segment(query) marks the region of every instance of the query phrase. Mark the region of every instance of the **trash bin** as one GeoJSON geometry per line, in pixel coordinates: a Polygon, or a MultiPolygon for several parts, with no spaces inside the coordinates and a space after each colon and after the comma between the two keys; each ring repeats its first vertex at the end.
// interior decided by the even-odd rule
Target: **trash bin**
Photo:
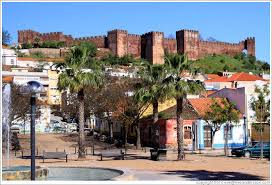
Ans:
{"type": "Polygon", "coordinates": [[[161,161],[165,161],[167,158],[167,150],[165,149],[159,149],[158,152],[158,160],[161,161]]]}
{"type": "Polygon", "coordinates": [[[156,149],[150,149],[151,160],[157,161],[158,159],[158,150],[156,149]]]}
{"type": "Polygon", "coordinates": [[[158,161],[162,161],[166,160],[167,152],[167,150],[165,149],[150,149],[151,160],[158,161]]]}

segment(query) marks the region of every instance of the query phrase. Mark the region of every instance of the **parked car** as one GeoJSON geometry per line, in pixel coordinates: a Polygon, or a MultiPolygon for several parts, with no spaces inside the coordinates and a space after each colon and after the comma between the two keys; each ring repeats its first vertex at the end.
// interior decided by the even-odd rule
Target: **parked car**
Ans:
{"type": "MultiPolygon", "coordinates": [[[[261,153],[261,149],[260,144],[261,144],[259,141],[258,143],[251,147],[247,147],[243,149],[244,155],[244,156],[248,158],[251,157],[260,157],[261,153]]],[[[271,158],[270,157],[270,143],[268,142],[263,142],[263,157],[271,158]]]]}
{"type": "Polygon", "coordinates": [[[252,144],[248,144],[250,145],[240,147],[234,148],[231,150],[231,154],[237,156],[237,157],[241,157],[244,156],[244,150],[245,148],[253,146],[259,142],[253,141],[252,144]]]}

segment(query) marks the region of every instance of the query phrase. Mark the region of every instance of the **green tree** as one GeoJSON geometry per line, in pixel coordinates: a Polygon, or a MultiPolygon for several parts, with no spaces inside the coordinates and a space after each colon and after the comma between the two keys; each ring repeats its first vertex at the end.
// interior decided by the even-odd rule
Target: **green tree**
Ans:
{"type": "Polygon", "coordinates": [[[269,95],[270,93],[268,85],[265,85],[263,88],[255,87],[255,92],[257,95],[257,97],[254,97],[252,98],[251,107],[255,113],[256,119],[256,124],[252,125],[256,128],[256,130],[260,132],[260,139],[261,153],[260,157],[263,158],[263,131],[264,127],[263,124],[269,124],[270,122],[270,100],[269,95]]]}
{"type": "Polygon", "coordinates": [[[96,88],[100,87],[103,82],[103,77],[101,69],[95,65],[92,65],[93,61],[92,58],[94,51],[89,47],[85,47],[85,45],[76,46],[71,48],[69,53],[66,59],[66,62],[56,66],[62,68],[62,72],[59,76],[58,82],[58,86],[60,90],[68,90],[73,93],[77,93],[77,96],[79,104],[78,110],[79,118],[79,147],[78,158],[85,158],[85,149],[84,142],[85,144],[84,131],[84,101],[85,95],[84,90],[89,87],[96,88]]]}
{"type": "Polygon", "coordinates": [[[184,147],[183,124],[183,120],[182,115],[184,104],[188,94],[198,94],[204,90],[204,87],[202,83],[198,81],[192,80],[186,80],[183,76],[183,74],[187,72],[187,70],[192,71],[190,70],[194,71],[188,63],[187,57],[185,55],[173,54],[175,55],[170,55],[166,56],[165,61],[165,66],[168,71],[168,76],[164,81],[165,84],[167,84],[167,92],[168,96],[173,97],[176,99],[177,108],[176,110],[177,118],[176,116],[177,122],[177,133],[178,155],[178,160],[182,160],[185,158],[184,147]]]}
{"type": "Polygon", "coordinates": [[[2,44],[7,46],[7,44],[8,46],[11,40],[11,36],[10,33],[6,30],[3,29],[2,32],[2,44]]]}
{"type": "Polygon", "coordinates": [[[212,105],[210,106],[210,110],[208,110],[205,114],[204,118],[208,124],[210,124],[212,127],[212,145],[214,142],[214,136],[217,131],[220,130],[221,126],[225,124],[226,124],[224,137],[225,143],[224,147],[225,155],[227,155],[227,151],[228,151],[227,147],[228,143],[229,127],[232,122],[238,122],[239,118],[238,119],[239,114],[238,111],[236,111],[233,104],[225,99],[221,100],[223,101],[218,102],[214,100],[213,101],[212,105]]]}
{"type": "Polygon", "coordinates": [[[154,147],[158,148],[159,146],[159,124],[157,124],[157,122],[159,118],[159,113],[158,108],[159,102],[161,102],[165,100],[167,96],[167,91],[165,91],[164,85],[164,81],[166,77],[166,71],[164,66],[162,65],[154,65],[150,64],[148,65],[144,65],[143,71],[142,69],[140,73],[139,73],[142,80],[142,87],[136,91],[137,95],[138,93],[139,101],[145,102],[147,104],[151,103],[153,108],[153,134],[154,139],[152,139],[154,143],[153,142],[154,147]]]}

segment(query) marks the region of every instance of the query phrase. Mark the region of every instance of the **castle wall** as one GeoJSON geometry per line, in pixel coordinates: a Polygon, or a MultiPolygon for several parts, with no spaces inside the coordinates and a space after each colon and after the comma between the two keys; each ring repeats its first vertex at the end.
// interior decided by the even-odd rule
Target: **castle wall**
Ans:
{"type": "Polygon", "coordinates": [[[164,48],[165,52],[170,53],[177,53],[177,43],[176,39],[174,39],[164,38],[164,48]]]}
{"type": "Polygon", "coordinates": [[[104,36],[95,36],[91,37],[85,37],[75,38],[72,42],[73,44],[77,44],[81,42],[90,42],[94,44],[96,44],[94,45],[98,48],[105,48],[106,46],[106,37],[104,36]]]}
{"type": "Polygon", "coordinates": [[[141,57],[141,36],[139,35],[132,34],[128,34],[128,54],[132,55],[132,56],[137,58],[141,57]]]}
{"type": "Polygon", "coordinates": [[[206,56],[204,55],[220,54],[224,54],[228,55],[233,56],[242,52],[244,48],[244,42],[241,42],[237,44],[234,44],[222,42],[214,42],[200,41],[199,44],[199,58],[206,56]]]}
{"type": "Polygon", "coordinates": [[[66,43],[66,46],[71,46],[80,42],[91,42],[95,44],[97,48],[105,48],[110,50],[115,55],[121,57],[130,54],[134,57],[141,57],[146,59],[155,64],[160,64],[164,62],[164,52],[186,54],[190,60],[196,60],[207,55],[216,54],[224,54],[232,56],[242,52],[245,48],[248,54],[255,56],[255,38],[248,38],[245,40],[238,43],[215,42],[201,41],[199,38],[199,32],[192,30],[180,30],[176,32],[176,39],[163,38],[163,32],[151,32],[141,35],[130,34],[125,30],[115,30],[109,31],[107,36],[82,37],[78,38],[74,38],[70,35],[65,35],[61,32],[40,33],[32,30],[24,30],[18,31],[18,44],[27,43],[34,43],[37,37],[40,42],[49,41],[62,41],[66,43]]]}

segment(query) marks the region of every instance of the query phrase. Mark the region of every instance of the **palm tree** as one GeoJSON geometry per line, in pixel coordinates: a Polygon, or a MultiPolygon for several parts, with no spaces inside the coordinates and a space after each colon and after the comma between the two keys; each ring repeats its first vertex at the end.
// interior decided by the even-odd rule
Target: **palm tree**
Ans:
{"type": "Polygon", "coordinates": [[[63,69],[63,70],[59,76],[58,81],[58,88],[61,90],[68,90],[72,93],[77,93],[77,96],[79,103],[78,111],[79,115],[79,137],[78,146],[79,144],[78,158],[85,158],[85,150],[84,141],[85,143],[84,134],[84,89],[89,87],[96,88],[100,87],[103,82],[103,76],[101,70],[95,64],[94,60],[92,60],[91,55],[94,52],[90,48],[83,45],[78,45],[80,46],[75,46],[71,48],[68,56],[65,63],[57,65],[63,69]]]}
{"type": "Polygon", "coordinates": [[[165,57],[165,68],[167,69],[168,73],[168,77],[166,78],[164,82],[168,87],[169,95],[170,97],[174,97],[176,100],[176,105],[177,132],[178,158],[178,160],[182,160],[185,158],[184,147],[183,124],[183,120],[182,115],[184,104],[186,103],[186,99],[188,94],[198,94],[205,89],[202,83],[198,81],[190,80],[185,79],[182,74],[187,70],[191,70],[186,56],[185,55],[173,54],[174,55],[169,55],[165,57]]]}
{"type": "Polygon", "coordinates": [[[165,90],[164,89],[164,85],[163,83],[166,77],[166,71],[163,65],[155,65],[149,64],[144,66],[143,70],[140,73],[141,78],[143,81],[143,86],[139,89],[138,89],[136,93],[138,94],[139,100],[147,104],[152,104],[153,110],[153,126],[155,133],[151,134],[154,136],[153,142],[154,141],[153,145],[157,148],[159,147],[159,126],[160,125],[156,124],[159,118],[159,113],[158,108],[159,102],[164,100],[166,98],[167,94],[165,90]]]}

